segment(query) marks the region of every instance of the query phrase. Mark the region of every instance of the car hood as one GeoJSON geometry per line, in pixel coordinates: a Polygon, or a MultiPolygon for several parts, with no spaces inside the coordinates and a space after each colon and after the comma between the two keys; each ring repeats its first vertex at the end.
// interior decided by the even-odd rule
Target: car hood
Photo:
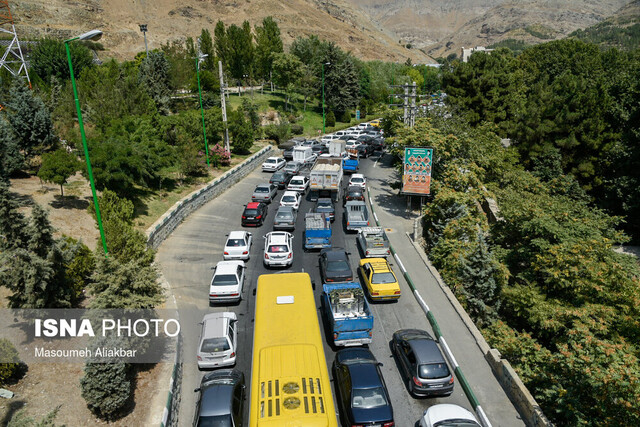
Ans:
{"type": "Polygon", "coordinates": [[[393,411],[391,405],[381,407],[365,409],[361,408],[351,408],[354,424],[361,424],[373,422],[385,422],[393,420],[393,411]]]}

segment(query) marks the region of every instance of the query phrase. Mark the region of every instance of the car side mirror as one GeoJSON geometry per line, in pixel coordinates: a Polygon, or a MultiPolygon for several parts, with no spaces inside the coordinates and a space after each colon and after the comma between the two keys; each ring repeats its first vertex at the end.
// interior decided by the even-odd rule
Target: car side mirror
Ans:
{"type": "Polygon", "coordinates": [[[252,295],[255,296],[256,296],[256,293],[257,289],[253,289],[252,295]]]}
{"type": "Polygon", "coordinates": [[[315,290],[316,288],[315,281],[312,280],[311,282],[312,286],[312,289],[315,290]]]}
{"type": "Polygon", "coordinates": [[[217,268],[214,266],[209,269],[214,270],[217,268]]]}
{"type": "Polygon", "coordinates": [[[195,390],[194,388],[194,392],[200,392],[201,389],[200,388],[196,388],[195,390]]]}
{"type": "Polygon", "coordinates": [[[385,365],[381,362],[378,362],[378,366],[382,366],[381,367],[385,365]]]}

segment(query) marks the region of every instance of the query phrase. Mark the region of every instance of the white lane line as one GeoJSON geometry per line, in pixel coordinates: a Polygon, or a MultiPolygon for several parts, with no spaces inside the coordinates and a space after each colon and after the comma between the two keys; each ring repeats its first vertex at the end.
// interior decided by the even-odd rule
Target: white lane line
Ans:
{"type": "Polygon", "coordinates": [[[445,338],[442,335],[440,338],[440,343],[448,357],[451,364],[454,368],[454,369],[459,367],[459,366],[456,360],[446,342],[445,338]]]}
{"type": "Polygon", "coordinates": [[[397,253],[396,254],[395,252],[394,257],[401,268],[403,272],[403,274],[406,273],[406,270],[399,257],[397,253]]]}
{"type": "Polygon", "coordinates": [[[376,224],[379,225],[379,220],[375,212],[374,213],[374,217],[376,221],[376,224]]]}
{"type": "Polygon", "coordinates": [[[428,306],[417,290],[416,291],[415,289],[414,294],[417,299],[419,304],[423,309],[426,315],[430,310],[428,306]]]}

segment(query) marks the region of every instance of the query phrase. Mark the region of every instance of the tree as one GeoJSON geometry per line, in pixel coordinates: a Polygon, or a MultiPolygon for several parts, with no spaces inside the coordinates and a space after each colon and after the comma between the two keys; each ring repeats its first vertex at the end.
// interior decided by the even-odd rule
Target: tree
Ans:
{"type": "Polygon", "coordinates": [[[255,35],[256,45],[255,49],[256,61],[257,75],[266,80],[270,79],[274,55],[283,52],[283,46],[280,34],[280,30],[277,24],[270,15],[262,20],[262,26],[255,26],[255,35]]]}
{"type": "Polygon", "coordinates": [[[63,186],[72,175],[81,168],[81,164],[75,156],[62,148],[51,153],[44,154],[42,158],[42,165],[38,173],[38,177],[47,182],[52,182],[60,185],[61,193],[63,197],[63,186]]]}
{"type": "Polygon", "coordinates": [[[65,425],[61,425],[55,424],[55,418],[56,418],[60,408],[60,406],[58,406],[38,421],[32,417],[27,416],[25,410],[21,410],[14,415],[8,423],[7,427],[65,427],[65,425]]]}
{"type": "Polygon", "coordinates": [[[214,37],[215,35],[214,45],[216,56],[222,61],[223,67],[227,73],[230,69],[231,55],[231,51],[230,40],[228,36],[227,31],[223,22],[219,20],[216,24],[214,30],[214,37]]]}
{"type": "Polygon", "coordinates": [[[303,74],[302,64],[298,58],[291,54],[281,53],[276,55],[275,55],[273,63],[273,81],[279,86],[285,88],[287,96],[286,100],[285,109],[289,109],[290,96],[296,84],[301,78],[303,74]]]}
{"type": "Polygon", "coordinates": [[[326,113],[325,123],[327,127],[331,127],[335,126],[336,122],[336,119],[334,114],[331,110],[326,113]]]}
{"type": "Polygon", "coordinates": [[[172,90],[186,89],[195,73],[194,66],[195,50],[193,38],[187,37],[186,41],[177,40],[169,41],[165,44],[161,45],[161,49],[169,63],[170,86],[172,90]]]}
{"type": "Polygon", "coordinates": [[[154,100],[159,111],[168,112],[170,95],[170,66],[168,60],[161,51],[153,50],[144,58],[140,66],[139,73],[139,80],[141,84],[146,90],[150,97],[154,100]]]}
{"type": "Polygon", "coordinates": [[[358,81],[358,77],[353,59],[340,50],[335,44],[330,43],[325,57],[324,62],[330,62],[330,65],[325,66],[325,98],[327,106],[339,116],[352,109],[357,105],[359,88],[358,81]]]}
{"type": "Polygon", "coordinates": [[[2,182],[7,183],[9,176],[21,169],[24,165],[24,158],[19,149],[17,142],[10,124],[2,117],[0,117],[0,185],[2,182]]]}
{"type": "Polygon", "coordinates": [[[232,137],[232,148],[235,153],[244,154],[248,153],[254,141],[253,130],[252,126],[248,124],[245,118],[244,113],[240,107],[231,114],[229,125],[229,129],[232,137]]]}
{"type": "Polygon", "coordinates": [[[23,214],[17,210],[19,207],[15,196],[9,192],[9,187],[5,184],[0,183],[0,254],[9,250],[26,246],[28,238],[26,231],[27,222],[23,214]]]}
{"type": "MultiPolygon", "coordinates": [[[[49,38],[46,38],[39,41],[29,56],[30,62],[30,71],[36,74],[43,82],[47,83],[51,81],[51,77],[55,77],[59,80],[66,80],[70,79],[68,60],[64,43],[61,41],[49,38]]],[[[92,66],[93,56],[91,51],[80,42],[77,41],[69,44],[70,51],[75,77],[79,76],[84,69],[92,66]]]]}
{"type": "Polygon", "coordinates": [[[130,399],[133,392],[133,388],[130,378],[130,365],[125,363],[86,363],[84,371],[84,376],[80,379],[80,383],[82,391],[82,396],[85,400],[89,409],[98,416],[107,420],[112,420],[117,418],[124,410],[130,399]]]}
{"type": "Polygon", "coordinates": [[[258,108],[257,104],[246,97],[244,97],[242,103],[242,110],[247,118],[253,130],[254,139],[256,138],[260,138],[262,133],[261,120],[258,112],[258,108]]]}
{"type": "Polygon", "coordinates": [[[201,66],[201,69],[207,70],[210,72],[215,73],[217,70],[217,65],[216,58],[214,52],[213,40],[212,39],[211,34],[208,29],[203,28],[200,37],[198,38],[199,52],[200,53],[207,56],[204,60],[201,66]]]}
{"type": "Polygon", "coordinates": [[[42,100],[19,79],[16,79],[10,90],[9,96],[9,100],[6,105],[8,111],[7,115],[7,119],[11,127],[19,149],[23,151],[26,159],[29,159],[37,149],[47,148],[53,145],[56,140],[50,113],[42,100]]]}
{"type": "Polygon", "coordinates": [[[227,30],[226,34],[228,41],[229,56],[227,65],[227,69],[232,78],[239,80],[244,79],[245,75],[250,77],[253,75],[254,59],[254,52],[253,39],[250,24],[245,20],[240,28],[233,23],[227,30]]]}
{"type": "Polygon", "coordinates": [[[318,80],[310,66],[304,65],[302,67],[302,75],[299,81],[298,89],[299,93],[303,95],[304,99],[304,106],[303,108],[306,112],[307,99],[317,93],[318,80]]]}
{"type": "Polygon", "coordinates": [[[14,345],[7,338],[0,338],[0,360],[4,361],[0,365],[0,385],[6,384],[8,380],[18,373],[20,366],[20,361],[19,354],[14,345]]]}

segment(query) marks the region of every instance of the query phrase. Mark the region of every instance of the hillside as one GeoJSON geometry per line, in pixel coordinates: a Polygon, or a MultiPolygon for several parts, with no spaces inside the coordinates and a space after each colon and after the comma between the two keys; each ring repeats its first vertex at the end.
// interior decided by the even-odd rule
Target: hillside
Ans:
{"type": "Polygon", "coordinates": [[[565,37],[577,29],[589,27],[602,21],[628,3],[626,0],[603,0],[598,2],[549,0],[547,1],[529,0],[506,2],[467,22],[454,33],[429,47],[427,52],[434,57],[445,56],[451,53],[460,54],[460,47],[487,46],[508,39],[520,40],[530,44],[534,44],[565,37]]]}
{"type": "Polygon", "coordinates": [[[604,21],[583,30],[578,30],[570,34],[570,37],[575,37],[582,40],[600,45],[605,48],[614,47],[625,50],[640,49],[640,0],[636,0],[625,6],[613,15],[604,21]]]}
{"type": "Polygon", "coordinates": [[[79,34],[94,28],[102,29],[105,34],[101,42],[107,50],[104,55],[124,59],[131,59],[138,52],[144,50],[144,39],[138,27],[138,23],[148,23],[147,37],[150,48],[156,48],[170,40],[199,36],[202,27],[213,31],[216,21],[221,20],[227,24],[240,24],[247,19],[253,26],[260,23],[265,16],[273,16],[280,26],[284,43],[287,47],[296,37],[314,34],[321,38],[329,40],[362,59],[374,59],[404,61],[409,57],[415,62],[433,62],[421,51],[407,49],[400,45],[394,34],[376,25],[361,11],[344,0],[153,0],[141,0],[133,2],[128,0],[23,0],[10,2],[17,30],[23,38],[48,35],[53,37],[64,38],[79,34]]]}

